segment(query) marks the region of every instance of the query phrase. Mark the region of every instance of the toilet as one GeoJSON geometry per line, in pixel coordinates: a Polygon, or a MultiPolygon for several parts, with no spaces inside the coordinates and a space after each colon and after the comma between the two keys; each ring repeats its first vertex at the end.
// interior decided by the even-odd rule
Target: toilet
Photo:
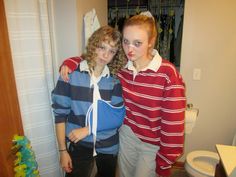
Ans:
{"type": "MultiPolygon", "coordinates": [[[[216,166],[219,162],[219,157],[217,153],[209,151],[201,150],[196,150],[198,151],[193,151],[188,154],[186,158],[185,165],[185,169],[190,177],[214,177],[215,172],[215,168],[216,166]]],[[[235,134],[232,145],[235,146],[236,146],[236,134],[235,134]]]]}
{"type": "Polygon", "coordinates": [[[214,177],[215,169],[216,163],[217,165],[219,161],[219,157],[217,153],[209,151],[192,151],[187,155],[185,165],[185,169],[189,175],[191,177],[214,177]]]}

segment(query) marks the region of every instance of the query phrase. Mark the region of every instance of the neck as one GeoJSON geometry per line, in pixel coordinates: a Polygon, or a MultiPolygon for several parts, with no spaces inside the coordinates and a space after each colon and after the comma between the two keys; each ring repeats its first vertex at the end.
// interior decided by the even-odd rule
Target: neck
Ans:
{"type": "Polygon", "coordinates": [[[104,68],[104,66],[102,67],[96,66],[93,71],[93,75],[96,77],[99,77],[101,74],[104,68]]]}
{"type": "Polygon", "coordinates": [[[152,59],[152,57],[147,57],[149,58],[139,60],[134,62],[134,65],[137,71],[141,71],[143,69],[148,66],[148,65],[152,59]]]}

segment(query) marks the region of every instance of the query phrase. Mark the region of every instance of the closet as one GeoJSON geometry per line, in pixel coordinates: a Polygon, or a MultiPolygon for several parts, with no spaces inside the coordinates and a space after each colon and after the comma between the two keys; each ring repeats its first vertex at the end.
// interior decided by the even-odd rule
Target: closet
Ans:
{"type": "Polygon", "coordinates": [[[182,35],[183,24],[184,6],[184,0],[108,0],[108,24],[120,30],[121,31],[124,23],[127,18],[134,15],[147,10],[151,12],[155,19],[157,24],[158,30],[158,36],[155,47],[159,52],[162,57],[168,60],[174,64],[178,68],[180,65],[180,58],[182,35]]]}

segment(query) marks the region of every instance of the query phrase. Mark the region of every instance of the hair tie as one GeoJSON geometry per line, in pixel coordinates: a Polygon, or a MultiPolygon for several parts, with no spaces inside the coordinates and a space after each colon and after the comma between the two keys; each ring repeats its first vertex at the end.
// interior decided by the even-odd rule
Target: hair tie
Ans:
{"type": "Polygon", "coordinates": [[[150,11],[143,11],[145,12],[141,12],[140,15],[143,15],[154,19],[154,18],[151,13],[150,11]]]}

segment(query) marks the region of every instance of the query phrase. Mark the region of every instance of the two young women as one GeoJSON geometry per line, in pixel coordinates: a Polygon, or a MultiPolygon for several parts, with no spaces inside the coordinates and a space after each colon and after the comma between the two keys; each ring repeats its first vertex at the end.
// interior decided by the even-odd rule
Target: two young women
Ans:
{"type": "MultiPolygon", "coordinates": [[[[172,165],[183,152],[184,136],[184,116],[186,104],[185,91],[185,87],[182,78],[174,66],[169,62],[161,57],[154,48],[157,35],[157,30],[154,17],[145,15],[135,15],[126,21],[123,28],[123,34],[122,45],[128,61],[125,67],[118,73],[118,77],[121,83],[126,112],[125,118],[122,126],[119,130],[120,140],[120,147],[118,156],[119,172],[121,177],[145,177],[166,176],[170,176],[170,170],[172,165]]],[[[69,58],[63,64],[61,74],[66,81],[68,73],[74,70],[81,61],[77,58],[69,58]]]]}

